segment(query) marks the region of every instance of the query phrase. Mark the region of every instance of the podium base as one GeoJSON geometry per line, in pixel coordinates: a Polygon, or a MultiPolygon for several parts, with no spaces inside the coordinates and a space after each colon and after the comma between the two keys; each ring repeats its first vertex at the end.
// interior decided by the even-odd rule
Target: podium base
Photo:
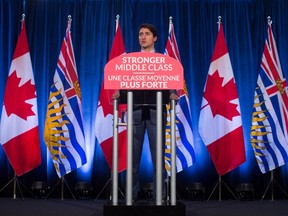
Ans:
{"type": "Polygon", "coordinates": [[[168,205],[164,204],[160,206],[147,202],[138,202],[130,206],[127,206],[127,205],[123,203],[119,203],[119,205],[113,205],[109,202],[103,206],[103,216],[120,216],[118,215],[132,216],[176,216],[174,215],[181,216],[185,216],[185,206],[183,203],[177,202],[176,205],[168,205]]]}

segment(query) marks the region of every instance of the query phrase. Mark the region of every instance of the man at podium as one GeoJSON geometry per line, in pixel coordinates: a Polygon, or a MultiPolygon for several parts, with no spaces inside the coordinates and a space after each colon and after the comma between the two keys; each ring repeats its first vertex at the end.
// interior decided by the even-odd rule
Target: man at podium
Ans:
{"type": "MultiPolygon", "coordinates": [[[[155,201],[156,175],[156,108],[156,90],[134,90],[133,93],[133,98],[135,98],[133,108],[133,169],[132,173],[133,183],[132,187],[133,193],[133,199],[134,203],[138,198],[139,186],[139,169],[142,152],[145,133],[147,131],[149,142],[150,151],[152,160],[153,168],[153,186],[154,190],[153,197],[155,201]],[[141,98],[141,104],[136,101],[141,98]]],[[[141,49],[141,52],[155,52],[155,43],[158,37],[158,33],[156,28],[153,24],[145,23],[140,25],[138,38],[141,49]]],[[[166,108],[165,104],[163,104],[163,117],[162,115],[163,122],[162,131],[163,143],[163,151],[164,153],[165,137],[165,127],[167,119],[166,108]]],[[[168,95],[169,99],[177,100],[178,96],[175,91],[163,90],[163,98],[168,95]]],[[[162,171],[163,187],[162,191],[163,191],[162,197],[164,200],[166,193],[166,188],[164,182],[166,178],[166,171],[164,165],[164,156],[163,159],[163,166],[162,171]]],[[[117,90],[113,95],[113,99],[119,98],[121,93],[117,90]]]]}

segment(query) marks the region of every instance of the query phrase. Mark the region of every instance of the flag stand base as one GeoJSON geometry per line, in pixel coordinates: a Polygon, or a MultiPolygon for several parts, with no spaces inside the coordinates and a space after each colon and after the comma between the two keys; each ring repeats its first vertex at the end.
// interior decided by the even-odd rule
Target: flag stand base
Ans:
{"type": "Polygon", "coordinates": [[[14,176],[7,184],[3,186],[4,187],[0,189],[0,193],[1,192],[7,187],[8,187],[9,184],[13,183],[13,199],[16,199],[17,197],[17,195],[16,192],[18,186],[22,199],[24,200],[23,194],[21,189],[20,184],[20,182],[22,186],[24,186],[24,187],[28,192],[32,194],[25,186],[25,185],[22,184],[18,179],[18,178],[15,173],[14,176]]]}
{"type": "Polygon", "coordinates": [[[219,176],[218,180],[208,199],[207,201],[209,201],[212,195],[216,189],[218,185],[219,189],[218,200],[221,201],[222,199],[222,182],[223,184],[229,191],[234,197],[237,201],[238,200],[237,196],[236,196],[224,181],[223,181],[221,176],[219,176]]]}
{"type": "Polygon", "coordinates": [[[148,216],[146,215],[153,216],[157,216],[161,215],[170,216],[185,216],[185,206],[183,203],[179,202],[178,201],[176,205],[171,205],[165,204],[161,205],[161,206],[153,204],[149,202],[138,202],[130,206],[125,205],[124,203],[120,203],[119,205],[113,205],[109,202],[103,206],[103,216],[117,216],[121,215],[130,216],[148,216]]]}
{"type": "Polygon", "coordinates": [[[274,184],[278,186],[278,187],[283,193],[287,198],[288,196],[288,194],[286,192],[279,184],[274,178],[274,170],[270,171],[271,173],[271,175],[269,183],[267,186],[267,187],[263,195],[261,200],[263,201],[263,199],[264,199],[269,188],[271,185],[271,201],[274,201],[274,184]]]}
{"type": "MultiPolygon", "coordinates": [[[[170,178],[167,174],[167,177],[165,181],[167,193],[167,200],[170,200],[171,199],[170,188],[170,181],[171,183],[170,178]]],[[[182,199],[176,190],[176,198],[177,200],[177,196],[179,200],[183,200],[182,199]]]]}
{"type": "MultiPolygon", "coordinates": [[[[107,187],[109,187],[110,182],[111,184],[112,178],[111,176],[109,179],[105,184],[101,190],[96,197],[95,200],[99,200],[98,199],[100,196],[104,191],[107,187]]],[[[121,194],[124,199],[125,199],[125,196],[121,189],[118,187],[118,190],[121,194]]],[[[110,194],[109,198],[110,202],[112,200],[111,196],[112,198],[111,194],[111,190],[110,189],[110,194]]]]}
{"type": "Polygon", "coordinates": [[[51,194],[60,182],[61,184],[61,200],[64,200],[64,183],[68,189],[74,200],[76,200],[76,199],[70,188],[65,179],[63,175],[56,184],[48,194],[45,199],[46,200],[51,194]]]}

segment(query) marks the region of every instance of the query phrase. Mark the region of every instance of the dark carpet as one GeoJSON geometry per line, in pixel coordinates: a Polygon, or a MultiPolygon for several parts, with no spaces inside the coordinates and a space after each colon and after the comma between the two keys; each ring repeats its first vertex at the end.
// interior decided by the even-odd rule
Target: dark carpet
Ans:
{"type": "MultiPolygon", "coordinates": [[[[64,216],[103,216],[103,208],[106,203],[107,205],[107,200],[95,200],[91,199],[87,200],[53,199],[33,199],[29,198],[25,199],[17,198],[18,199],[8,198],[0,198],[0,216],[64,216]]],[[[251,201],[225,200],[220,201],[216,200],[210,200],[208,201],[181,201],[185,206],[185,215],[188,216],[286,216],[288,213],[288,200],[278,200],[270,201],[266,200],[262,201],[258,200],[251,201]]],[[[119,214],[121,216],[120,211],[119,214]]]]}

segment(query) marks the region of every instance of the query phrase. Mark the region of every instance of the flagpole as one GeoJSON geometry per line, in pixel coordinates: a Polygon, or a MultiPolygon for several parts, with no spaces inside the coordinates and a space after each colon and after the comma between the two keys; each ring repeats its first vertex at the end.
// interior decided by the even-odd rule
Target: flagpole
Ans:
{"type": "Polygon", "coordinates": [[[219,31],[221,23],[222,23],[222,17],[220,16],[218,16],[218,23],[217,21],[218,25],[218,31],[219,31]]]}
{"type": "Polygon", "coordinates": [[[117,31],[117,27],[118,29],[120,15],[118,13],[116,16],[116,26],[115,31],[117,31]]]}
{"type": "Polygon", "coordinates": [[[117,192],[118,184],[118,101],[119,100],[115,99],[113,101],[113,156],[112,161],[113,159],[112,172],[112,205],[118,205],[118,190],[117,192]]]}
{"type": "Polygon", "coordinates": [[[70,35],[69,34],[71,30],[72,16],[70,15],[68,15],[67,20],[66,36],[67,37],[71,38],[70,37],[70,35]]]}
{"type": "Polygon", "coordinates": [[[172,24],[173,20],[172,22],[173,18],[171,15],[169,18],[169,31],[168,32],[170,33],[172,29],[172,26],[173,22],[172,24]]]}
{"type": "Polygon", "coordinates": [[[271,17],[269,15],[267,18],[268,25],[271,25],[272,23],[271,17]]]}
{"type": "Polygon", "coordinates": [[[22,14],[21,25],[21,29],[23,29],[23,27],[25,19],[25,14],[22,14]]]}
{"type": "Polygon", "coordinates": [[[132,205],[132,172],[133,166],[132,168],[133,158],[133,153],[132,155],[133,149],[133,93],[132,91],[128,91],[127,94],[127,139],[128,137],[127,144],[127,161],[126,180],[126,205],[132,205]]]}
{"type": "Polygon", "coordinates": [[[16,178],[17,178],[15,173],[14,172],[14,176],[13,187],[13,199],[16,199],[16,185],[17,183],[16,180],[17,182],[16,178]]]}
{"type": "Polygon", "coordinates": [[[176,125],[175,113],[176,115],[175,106],[175,100],[171,100],[171,106],[170,115],[171,121],[171,195],[171,205],[176,205],[176,127],[175,123],[176,125]]]}
{"type": "Polygon", "coordinates": [[[64,177],[61,177],[61,200],[64,200],[64,177]]]}
{"type": "Polygon", "coordinates": [[[162,96],[163,98],[162,93],[161,91],[157,91],[156,95],[157,99],[156,104],[156,120],[157,118],[156,125],[156,132],[157,136],[156,141],[156,186],[156,205],[162,205],[162,164],[163,166],[162,157],[163,154],[162,149],[163,138],[162,131],[162,96]]]}
{"type": "Polygon", "coordinates": [[[219,186],[218,197],[220,202],[222,199],[222,195],[221,197],[222,191],[222,178],[223,177],[219,176],[219,186]]]}
{"type": "MultiPolygon", "coordinates": [[[[113,101],[113,145],[112,172],[112,205],[118,205],[118,161],[118,117],[118,101],[119,100],[115,99],[113,101]]],[[[116,15],[116,30],[114,31],[117,31],[119,20],[120,15],[116,15]]]]}

